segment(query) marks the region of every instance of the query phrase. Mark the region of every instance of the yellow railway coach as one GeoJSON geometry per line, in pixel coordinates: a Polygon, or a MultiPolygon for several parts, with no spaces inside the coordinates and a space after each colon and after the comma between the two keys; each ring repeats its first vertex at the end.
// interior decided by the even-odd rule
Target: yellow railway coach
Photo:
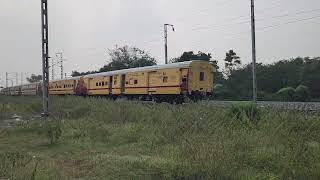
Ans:
{"type": "Polygon", "coordinates": [[[174,97],[191,96],[196,96],[210,94],[213,90],[213,79],[214,67],[207,61],[191,61],[164,65],[160,65],[129,69],[93,74],[80,77],[76,77],[62,80],[51,81],[49,87],[51,95],[71,95],[94,96],[109,96],[116,97],[120,96],[140,98],[145,98],[166,99],[174,97]]]}

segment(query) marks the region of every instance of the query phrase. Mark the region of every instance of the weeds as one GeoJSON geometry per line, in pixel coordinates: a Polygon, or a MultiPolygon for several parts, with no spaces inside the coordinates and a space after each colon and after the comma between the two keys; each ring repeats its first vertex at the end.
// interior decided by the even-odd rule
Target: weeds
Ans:
{"type": "MultiPolygon", "coordinates": [[[[292,111],[261,111],[255,105],[247,103],[234,105],[231,109],[216,108],[194,103],[183,105],[169,105],[163,104],[145,105],[124,101],[110,101],[102,99],[69,97],[55,97],[50,103],[52,118],[49,122],[39,121],[34,121],[25,126],[19,126],[7,133],[0,133],[0,148],[11,146],[23,147],[29,152],[37,151],[45,160],[39,161],[39,166],[33,160],[27,172],[17,171],[21,175],[26,174],[30,177],[46,179],[54,178],[77,179],[81,178],[90,179],[320,179],[320,117],[315,115],[306,116],[292,111]],[[19,143],[24,141],[30,141],[28,146],[19,143]],[[21,142],[22,136],[31,137],[21,142]],[[47,138],[53,145],[48,145],[47,138]]],[[[8,116],[14,113],[19,114],[29,113],[16,98],[6,98],[6,104],[10,104],[8,116]]],[[[6,170],[5,177],[10,177],[10,163],[6,163],[0,170],[6,170]]],[[[37,105],[37,100],[25,98],[20,101],[26,100],[37,105]]],[[[27,116],[31,116],[37,111],[33,110],[27,116]]],[[[2,162],[10,162],[6,160],[2,162]]]]}

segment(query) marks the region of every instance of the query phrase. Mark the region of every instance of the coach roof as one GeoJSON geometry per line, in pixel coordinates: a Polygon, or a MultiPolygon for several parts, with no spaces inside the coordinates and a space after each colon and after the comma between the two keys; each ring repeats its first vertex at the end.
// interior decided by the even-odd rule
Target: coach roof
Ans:
{"type": "MultiPolygon", "coordinates": [[[[196,61],[196,62],[200,62],[203,60],[196,60],[192,61],[188,61],[176,63],[160,65],[149,66],[143,67],[126,69],[113,71],[99,73],[91,74],[83,76],[83,77],[86,78],[91,78],[103,76],[109,76],[121,74],[125,74],[130,73],[147,71],[147,72],[165,69],[184,68],[189,67],[191,64],[192,63],[196,61]]],[[[77,77],[75,77],[64,79],[54,80],[50,82],[56,82],[64,80],[74,80],[79,79],[81,76],[77,77]]]]}
{"type": "Polygon", "coordinates": [[[105,72],[93,74],[87,75],[83,77],[90,78],[100,76],[110,76],[119,74],[123,74],[139,72],[148,71],[153,71],[165,69],[183,68],[189,67],[192,62],[195,62],[193,61],[188,61],[184,62],[176,63],[160,65],[150,66],[135,68],[119,70],[107,72],[105,72]]]}

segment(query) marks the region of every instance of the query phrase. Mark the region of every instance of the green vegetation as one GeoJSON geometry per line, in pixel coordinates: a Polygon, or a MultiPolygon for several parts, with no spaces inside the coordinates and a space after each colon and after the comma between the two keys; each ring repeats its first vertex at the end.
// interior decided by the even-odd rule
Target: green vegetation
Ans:
{"type": "Polygon", "coordinates": [[[130,47],[126,45],[127,46],[118,47],[117,45],[115,49],[108,49],[108,55],[110,56],[110,60],[108,60],[108,63],[97,71],[80,72],[74,71],[73,71],[71,76],[76,77],[76,76],[80,76],[102,72],[106,72],[111,71],[125,69],[141,67],[156,65],[156,59],[153,57],[147,52],[136,47],[130,47]]]}
{"type": "Polygon", "coordinates": [[[103,99],[68,97],[54,97],[51,102],[51,117],[46,121],[35,117],[41,108],[41,102],[39,98],[31,97],[0,97],[0,178],[21,179],[189,179],[320,179],[320,117],[316,115],[306,115],[291,111],[285,112],[274,110],[262,110],[249,103],[236,104],[232,109],[217,108],[204,104],[189,104],[176,106],[163,104],[146,105],[123,101],[110,101],[103,99]],[[15,114],[21,116],[24,121],[11,120],[12,127],[6,127],[8,120],[15,114]]]}
{"type": "MultiPolygon", "coordinates": [[[[268,100],[275,101],[279,100],[292,101],[320,101],[320,76],[320,57],[312,58],[306,57],[304,58],[298,57],[288,60],[284,60],[271,64],[257,64],[257,70],[258,88],[259,100],[268,100]]],[[[217,72],[216,77],[217,75],[216,83],[221,85],[216,93],[216,97],[220,99],[235,100],[250,100],[252,96],[252,68],[251,63],[240,67],[239,66],[235,68],[229,73],[217,72]],[[227,74],[227,78],[221,75],[223,74],[227,74]]]]}

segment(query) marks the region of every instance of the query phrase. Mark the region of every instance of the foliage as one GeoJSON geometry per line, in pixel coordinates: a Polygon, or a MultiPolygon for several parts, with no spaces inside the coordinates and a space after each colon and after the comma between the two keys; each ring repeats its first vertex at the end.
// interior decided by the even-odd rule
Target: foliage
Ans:
{"type": "Polygon", "coordinates": [[[111,58],[111,62],[102,68],[101,68],[99,72],[105,72],[114,70],[118,70],[132,68],[148,66],[156,65],[156,61],[155,58],[151,57],[148,53],[140,49],[135,47],[124,46],[122,47],[117,47],[113,50],[109,49],[108,53],[111,58]]]}
{"type": "Polygon", "coordinates": [[[86,75],[91,74],[99,73],[99,71],[90,71],[84,72],[72,71],[72,72],[71,76],[74,77],[82,76],[86,75]]]}
{"type": "MultiPolygon", "coordinates": [[[[257,64],[257,85],[260,96],[258,96],[259,100],[277,100],[277,92],[281,89],[287,87],[292,87],[296,88],[300,85],[308,87],[310,93],[310,97],[305,100],[315,100],[320,99],[320,77],[320,57],[314,58],[302,58],[298,57],[293,59],[287,60],[282,60],[278,62],[271,64],[257,64]]],[[[233,70],[229,77],[225,79],[220,81],[221,83],[228,92],[228,97],[221,97],[221,99],[248,100],[252,98],[252,68],[251,64],[249,64],[244,66],[237,69],[233,70]]]]}
{"type": "Polygon", "coordinates": [[[119,47],[118,46],[114,49],[108,49],[108,55],[110,56],[111,60],[108,64],[104,66],[97,71],[93,71],[83,72],[73,71],[72,73],[72,77],[82,76],[84,75],[97,73],[101,72],[105,72],[124,69],[142,67],[156,65],[156,59],[152,57],[151,56],[150,54],[145,51],[135,47],[131,47],[127,46],[119,47]]]}
{"type": "Polygon", "coordinates": [[[226,54],[226,56],[224,60],[225,62],[225,68],[227,72],[226,73],[229,77],[230,75],[235,69],[236,68],[240,65],[241,65],[241,61],[239,56],[237,56],[237,55],[233,50],[229,50],[226,54]]]}
{"type": "Polygon", "coordinates": [[[241,103],[237,103],[233,104],[230,110],[230,115],[234,118],[238,120],[243,122],[245,121],[250,123],[258,120],[259,116],[259,110],[256,103],[250,102],[239,102],[241,103]]]}
{"type": "Polygon", "coordinates": [[[180,57],[171,59],[171,63],[185,62],[186,61],[197,60],[210,61],[215,68],[218,69],[219,69],[218,62],[217,60],[212,60],[212,56],[211,53],[204,53],[200,51],[196,54],[195,55],[193,51],[187,51],[189,52],[184,52],[180,57]]]}
{"type": "Polygon", "coordinates": [[[37,162],[34,157],[31,156],[25,153],[22,153],[17,151],[13,151],[11,152],[6,152],[0,153],[0,176],[1,178],[6,177],[10,177],[10,179],[33,179],[36,174],[37,165],[36,167],[37,162]]]}
{"type": "Polygon", "coordinates": [[[38,75],[32,74],[31,76],[26,78],[26,80],[30,83],[40,82],[42,79],[42,75],[38,75]]]}
{"type": "MultiPolygon", "coordinates": [[[[230,117],[230,109],[217,107],[203,103],[178,105],[154,104],[142,104],[125,101],[111,101],[95,98],[63,97],[54,97],[50,103],[51,118],[59,119],[62,134],[58,142],[52,145],[48,144],[47,132],[43,127],[43,120],[35,120],[7,129],[0,128],[0,172],[0,177],[13,179],[11,175],[17,179],[30,178],[36,168],[35,179],[202,179],[265,179],[320,179],[320,119],[318,115],[297,113],[293,111],[261,110],[257,111],[259,121],[249,121],[254,105],[246,103],[234,106],[236,112],[230,117]],[[13,152],[18,149],[21,155],[15,155],[11,158],[1,158],[8,152],[13,152]],[[233,117],[242,113],[238,121],[233,117]],[[18,165],[12,168],[14,158],[18,165]],[[27,163],[32,156],[37,156],[27,163]]],[[[10,106],[10,112],[18,114],[26,111],[25,103],[35,101],[41,105],[41,99],[12,97],[0,97],[0,103],[7,102],[10,106]]],[[[34,112],[28,115],[33,117],[34,112]]]]}
{"type": "Polygon", "coordinates": [[[294,98],[296,101],[307,101],[309,100],[311,95],[310,92],[309,88],[306,86],[300,85],[295,89],[295,93],[294,98]]]}
{"type": "Polygon", "coordinates": [[[178,58],[174,58],[170,61],[173,63],[189,61],[194,60],[199,60],[210,61],[212,57],[210,53],[207,54],[200,51],[196,54],[195,55],[193,51],[188,51],[190,52],[185,52],[178,58]]]}
{"type": "Polygon", "coordinates": [[[295,89],[291,87],[288,87],[280,89],[277,93],[279,96],[281,100],[288,101],[294,101],[295,89]]]}
{"type": "Polygon", "coordinates": [[[54,144],[58,143],[58,142],[61,137],[62,133],[61,126],[61,122],[60,124],[59,120],[54,120],[52,121],[46,121],[46,127],[47,135],[50,141],[50,144],[54,144]]]}

